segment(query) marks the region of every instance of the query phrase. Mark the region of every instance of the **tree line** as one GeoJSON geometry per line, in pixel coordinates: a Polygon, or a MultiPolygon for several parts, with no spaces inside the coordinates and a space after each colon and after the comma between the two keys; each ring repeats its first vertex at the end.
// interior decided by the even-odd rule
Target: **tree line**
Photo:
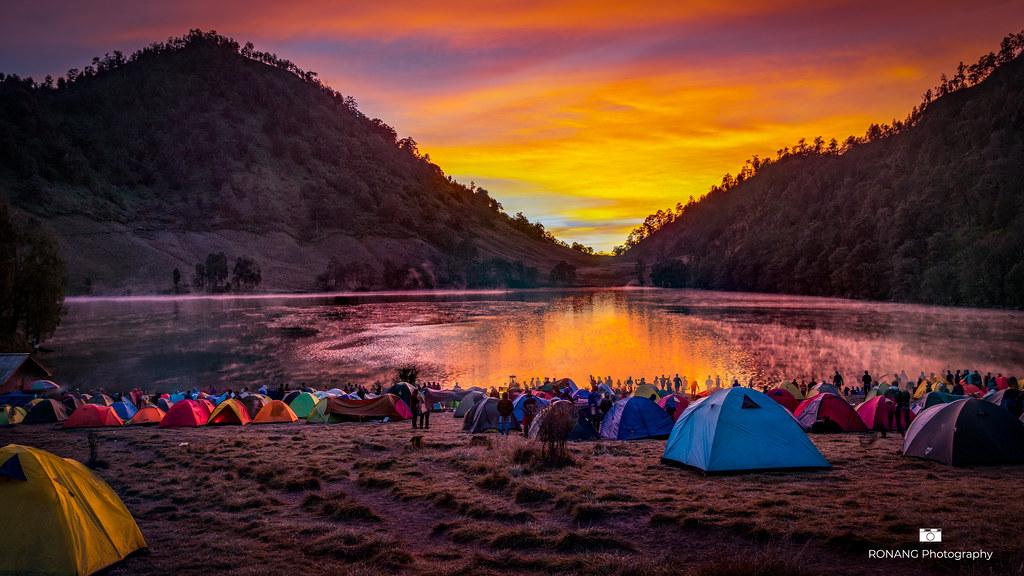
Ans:
{"type": "MultiPolygon", "coordinates": [[[[1001,40],[999,52],[993,51],[981,56],[975,64],[966,65],[961,60],[954,75],[941,74],[939,84],[923,93],[921,103],[913,107],[904,120],[894,120],[890,123],[871,123],[862,138],[850,135],[841,144],[834,137],[826,143],[820,135],[809,142],[803,137],[794,145],[781,148],[776,153],[775,158],[761,158],[757,154],[748,159],[734,177],[730,172],[724,175],[721,182],[710,187],[706,197],[727,191],[758,174],[761,170],[790,157],[817,156],[840,156],[859,146],[891,137],[917,125],[926,110],[936,99],[979,84],[991,75],[998,67],[1014,60],[1024,49],[1024,32],[1008,34],[1001,40]]],[[[623,244],[614,247],[613,254],[622,255],[658,230],[680,218],[686,210],[696,204],[697,200],[691,195],[687,204],[677,203],[673,209],[659,211],[650,215],[630,232],[623,244]]]]}
{"type": "MultiPolygon", "coordinates": [[[[191,282],[193,287],[198,290],[203,290],[210,293],[241,292],[253,292],[262,280],[261,269],[255,260],[247,256],[240,256],[236,258],[233,268],[229,269],[228,259],[224,252],[209,253],[204,261],[195,264],[191,282]]],[[[172,279],[176,293],[180,292],[181,273],[179,269],[175,268],[172,273],[172,279]]]]}

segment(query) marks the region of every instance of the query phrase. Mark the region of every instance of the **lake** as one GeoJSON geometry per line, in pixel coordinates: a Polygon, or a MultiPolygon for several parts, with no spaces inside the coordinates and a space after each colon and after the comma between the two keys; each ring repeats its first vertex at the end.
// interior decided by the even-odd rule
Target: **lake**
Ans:
{"type": "Polygon", "coordinates": [[[72,389],[122,391],[137,387],[158,392],[216,384],[219,389],[302,383],[320,389],[390,380],[399,366],[419,367],[420,379],[465,387],[500,385],[514,375],[519,382],[546,377],[568,377],[583,385],[591,375],[621,380],[680,375],[701,381],[717,374],[725,385],[734,378],[759,385],[784,379],[828,379],[837,367],[851,384],[866,370],[887,380],[901,370],[911,377],[966,368],[1024,377],[1024,314],[1015,311],[965,309],[773,295],[661,289],[579,289],[464,292],[368,293],[290,296],[68,299],[68,314],[41,357],[59,383],[72,389]]]}

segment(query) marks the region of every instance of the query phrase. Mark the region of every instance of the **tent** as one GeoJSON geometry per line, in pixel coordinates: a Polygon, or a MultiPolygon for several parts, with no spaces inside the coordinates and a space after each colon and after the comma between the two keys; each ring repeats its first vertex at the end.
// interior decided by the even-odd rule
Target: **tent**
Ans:
{"type": "Polygon", "coordinates": [[[966,397],[964,396],[951,394],[939,391],[933,391],[925,394],[912,405],[911,409],[915,414],[925,409],[938,404],[949,403],[966,397]]]}
{"type": "Polygon", "coordinates": [[[1019,417],[1024,413],[1024,392],[1015,389],[1005,388],[983,398],[987,401],[1005,408],[1015,415],[1019,417]]]}
{"type": "Polygon", "coordinates": [[[894,430],[896,422],[895,417],[890,418],[890,414],[894,414],[897,409],[896,403],[890,398],[883,396],[876,396],[857,406],[856,411],[869,430],[894,430]]]}
{"type": "Polygon", "coordinates": [[[1024,461],[1024,425],[1008,410],[987,401],[969,398],[936,405],[922,410],[908,428],[904,441],[903,455],[930,459],[954,466],[1024,461]]]}
{"type": "Polygon", "coordinates": [[[69,414],[66,407],[63,403],[50,399],[43,399],[35,403],[27,413],[23,423],[28,424],[42,423],[63,422],[68,418],[69,414]]]}
{"type": "MultiPolygon", "coordinates": [[[[472,433],[481,433],[491,429],[495,430],[499,430],[499,415],[497,411],[498,398],[487,397],[475,403],[470,411],[466,413],[463,430],[472,433]]],[[[511,418],[510,430],[521,431],[522,427],[515,417],[511,418]]]]}
{"type": "Polygon", "coordinates": [[[0,506],[4,511],[5,524],[10,527],[0,539],[0,572],[7,574],[46,574],[89,575],[113,564],[147,545],[132,516],[117,495],[100,477],[78,462],[61,458],[42,450],[11,444],[0,449],[0,506]]]}
{"type": "Polygon", "coordinates": [[[662,398],[657,401],[658,406],[665,410],[667,405],[671,402],[675,404],[675,408],[671,414],[673,421],[677,420],[678,418],[688,406],[690,402],[684,395],[672,393],[662,398]]]}
{"type": "Polygon", "coordinates": [[[732,472],[750,470],[830,467],[829,463],[811,441],[789,411],[763,393],[750,389],[738,387],[722,391],[700,401],[691,404],[674,425],[662,458],[663,463],[688,465],[706,472],[732,472]]]}
{"type": "Polygon", "coordinates": [[[975,396],[973,397],[979,398],[985,394],[985,391],[973,384],[967,384],[963,385],[965,395],[975,396]]]}
{"type": "Polygon", "coordinates": [[[795,399],[800,400],[804,399],[804,395],[801,391],[799,387],[792,381],[784,381],[779,384],[776,387],[787,391],[791,393],[795,399]]]}
{"type": "Polygon", "coordinates": [[[172,406],[173,406],[174,402],[168,398],[159,398],[156,405],[165,412],[169,411],[172,406]]]}
{"type": "Polygon", "coordinates": [[[96,394],[91,397],[85,402],[91,404],[109,406],[114,403],[113,399],[109,396],[101,393],[102,394],[96,394]]]}
{"type": "MultiPolygon", "coordinates": [[[[599,438],[599,434],[588,417],[581,412],[577,411],[576,422],[569,435],[568,440],[576,441],[585,440],[593,440],[599,438]]],[[[556,400],[539,412],[533,421],[528,431],[528,436],[532,439],[536,439],[538,435],[543,421],[548,417],[554,414],[557,409],[564,405],[571,404],[564,400],[556,400]]]]}
{"type": "Polygon", "coordinates": [[[615,402],[604,418],[601,425],[601,436],[608,439],[621,440],[627,440],[662,437],[669,435],[672,429],[673,420],[666,412],[653,401],[645,397],[633,396],[615,402]]]}
{"type": "Polygon", "coordinates": [[[175,403],[162,419],[159,425],[160,428],[177,427],[193,427],[205,425],[209,419],[210,411],[203,402],[196,400],[182,400],[175,403]]]}
{"type": "Polygon", "coordinates": [[[111,407],[91,404],[86,404],[76,409],[64,422],[62,428],[102,427],[107,426],[123,426],[124,422],[111,407]]]}
{"type": "Polygon", "coordinates": [[[352,399],[337,397],[326,397],[316,406],[317,412],[317,417],[310,416],[306,423],[327,422],[332,422],[365,418],[399,420],[412,418],[412,414],[407,405],[397,396],[393,394],[384,394],[376,398],[358,399],[352,399]]]}
{"type": "Polygon", "coordinates": [[[630,397],[640,397],[650,399],[653,394],[654,397],[654,401],[661,397],[659,390],[650,384],[643,384],[636,387],[630,397]]]}
{"type": "Polygon", "coordinates": [[[264,405],[253,419],[252,424],[258,424],[288,422],[293,422],[299,419],[287,404],[279,400],[272,400],[264,405]]]}
{"type": "Polygon", "coordinates": [[[62,403],[67,407],[69,412],[72,412],[79,407],[86,403],[80,398],[72,394],[68,394],[61,399],[62,403]]]}
{"type": "Polygon", "coordinates": [[[165,416],[165,412],[155,405],[146,405],[136,413],[127,424],[130,425],[140,425],[159,424],[165,416]]]}
{"type": "Polygon", "coordinates": [[[411,406],[411,399],[413,390],[413,386],[405,382],[398,382],[386,390],[385,391],[386,394],[392,394],[398,396],[407,406],[411,406]]]}
{"type": "Polygon", "coordinates": [[[243,425],[251,423],[251,418],[244,404],[239,400],[232,398],[223,401],[217,405],[211,413],[206,425],[243,425]]]}
{"type": "Polygon", "coordinates": [[[806,398],[812,398],[817,395],[825,393],[829,393],[839,397],[840,399],[844,398],[842,392],[832,384],[825,382],[823,382],[816,385],[807,393],[806,398]]]}
{"type": "Polygon", "coordinates": [[[17,424],[23,421],[27,414],[24,408],[17,406],[8,406],[0,406],[0,426],[7,426],[17,424]]]}
{"type": "MultiPolygon", "coordinates": [[[[527,396],[522,393],[514,402],[513,418],[522,423],[524,418],[524,414],[523,405],[527,396]]],[[[548,406],[551,402],[550,400],[546,400],[536,396],[534,396],[537,402],[537,408],[538,412],[546,406],[548,406]]]]}
{"type": "Polygon", "coordinates": [[[577,390],[578,386],[569,378],[563,378],[558,380],[551,383],[551,388],[562,392],[565,388],[569,388],[570,393],[577,390]]]}
{"type": "Polygon", "coordinates": [[[281,400],[290,405],[293,400],[303,392],[296,390],[292,390],[287,392],[281,400]]]}
{"type": "Polygon", "coordinates": [[[292,410],[298,418],[306,418],[317,403],[319,399],[311,393],[303,392],[296,396],[289,405],[292,410]]]}
{"type": "Polygon", "coordinates": [[[330,414],[326,411],[328,404],[328,399],[324,398],[319,401],[308,414],[306,418],[306,424],[335,423],[342,422],[343,420],[342,416],[330,414]]]}
{"type": "Polygon", "coordinates": [[[470,409],[479,401],[487,397],[485,393],[478,391],[473,391],[463,397],[454,412],[454,418],[463,418],[470,409]]]}
{"type": "Polygon", "coordinates": [[[137,409],[133,403],[125,398],[110,405],[122,420],[129,420],[137,413],[137,409]]]}
{"type": "Polygon", "coordinates": [[[805,430],[809,430],[815,421],[827,418],[837,423],[843,432],[860,432],[869,430],[864,422],[850,404],[840,396],[827,392],[823,392],[813,396],[810,396],[799,404],[794,414],[799,423],[805,430]]]}
{"type": "Polygon", "coordinates": [[[777,387],[768,391],[767,395],[778,403],[792,412],[796,410],[800,402],[788,388],[777,387]]]}
{"type": "Polygon", "coordinates": [[[271,401],[264,396],[255,394],[248,394],[240,400],[245,407],[251,419],[255,417],[266,404],[271,401]]]}
{"type": "Polygon", "coordinates": [[[457,390],[434,390],[429,390],[431,400],[436,403],[446,404],[452,402],[462,400],[470,391],[461,389],[457,390]]]}

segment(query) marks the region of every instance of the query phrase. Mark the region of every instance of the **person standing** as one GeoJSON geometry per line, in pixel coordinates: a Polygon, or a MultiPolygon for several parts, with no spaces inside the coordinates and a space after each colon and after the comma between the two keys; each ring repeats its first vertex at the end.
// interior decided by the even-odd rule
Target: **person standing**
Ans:
{"type": "Polygon", "coordinates": [[[511,420],[514,409],[514,404],[509,398],[508,392],[504,392],[498,402],[497,407],[499,427],[500,434],[507,436],[509,433],[511,426],[511,420]]]}
{"type": "Polygon", "coordinates": [[[838,389],[842,390],[843,386],[843,378],[837,367],[833,376],[833,385],[838,389]]]}
{"type": "Polygon", "coordinates": [[[683,382],[678,373],[677,373],[673,380],[674,392],[678,393],[682,392],[686,389],[683,387],[683,382]]]}
{"type": "Polygon", "coordinates": [[[523,402],[523,412],[524,416],[523,421],[523,432],[524,436],[528,436],[529,429],[538,410],[538,403],[536,398],[532,393],[532,391],[528,389],[523,402]]]}
{"type": "Polygon", "coordinates": [[[421,403],[421,396],[418,389],[413,388],[410,398],[410,406],[409,406],[412,416],[412,428],[414,429],[418,428],[419,414],[421,403]]]}
{"type": "Polygon", "coordinates": [[[867,395],[870,390],[872,382],[872,379],[867,370],[865,370],[864,374],[861,379],[862,381],[863,389],[865,396],[867,395]]]}
{"type": "Polygon", "coordinates": [[[420,429],[429,429],[429,418],[432,407],[432,403],[429,390],[425,387],[420,390],[420,429]]]}

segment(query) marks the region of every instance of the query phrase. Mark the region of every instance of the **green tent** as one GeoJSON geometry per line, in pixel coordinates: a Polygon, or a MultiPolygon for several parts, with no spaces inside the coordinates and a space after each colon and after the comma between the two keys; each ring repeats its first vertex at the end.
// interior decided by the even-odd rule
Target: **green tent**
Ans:
{"type": "Polygon", "coordinates": [[[312,394],[307,392],[303,392],[292,400],[290,407],[298,418],[307,418],[310,413],[317,404],[318,402],[318,398],[312,394]]]}
{"type": "Polygon", "coordinates": [[[324,397],[309,411],[306,417],[306,424],[323,423],[335,423],[342,422],[342,417],[338,415],[329,413],[326,411],[330,397],[324,397]]]}

